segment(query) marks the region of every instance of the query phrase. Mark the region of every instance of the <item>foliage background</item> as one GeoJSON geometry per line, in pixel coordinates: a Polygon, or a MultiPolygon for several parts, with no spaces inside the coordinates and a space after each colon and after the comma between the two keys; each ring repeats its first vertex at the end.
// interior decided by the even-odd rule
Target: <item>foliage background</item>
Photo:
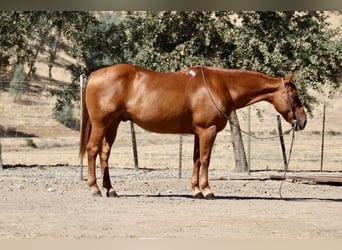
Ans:
{"type": "Polygon", "coordinates": [[[78,62],[67,67],[72,73],[71,86],[61,88],[54,110],[57,117],[66,111],[60,107],[72,108],[72,101],[79,98],[77,83],[80,74],[88,75],[97,68],[117,63],[126,62],[161,71],[173,71],[188,66],[202,64],[220,67],[239,68],[259,71],[270,75],[281,76],[296,72],[297,76],[296,80],[305,106],[310,115],[318,100],[312,95],[313,91],[328,95],[340,90],[342,48],[340,27],[335,28],[328,22],[329,14],[341,15],[341,12],[301,11],[197,11],[101,12],[70,11],[66,12],[56,11],[39,12],[31,11],[17,11],[11,12],[1,11],[0,16],[0,72],[2,78],[12,78],[17,65],[25,65],[27,73],[26,79],[29,80],[35,74],[35,64],[39,51],[46,50],[49,54],[50,80],[54,80],[50,70],[53,68],[58,50],[63,49],[78,62]]]}

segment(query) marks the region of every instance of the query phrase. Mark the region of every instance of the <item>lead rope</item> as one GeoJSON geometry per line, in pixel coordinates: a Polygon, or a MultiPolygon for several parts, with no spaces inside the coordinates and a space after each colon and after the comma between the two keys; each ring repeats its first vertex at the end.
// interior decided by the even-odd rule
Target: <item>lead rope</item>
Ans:
{"type": "MultiPolygon", "coordinates": [[[[296,121],[294,118],[292,122],[294,126],[290,129],[284,132],[284,134],[288,134],[291,130],[293,131],[292,136],[290,149],[289,154],[287,160],[287,167],[284,172],[284,173],[279,189],[279,195],[281,199],[284,199],[282,195],[282,189],[283,183],[286,177],[288,166],[290,162],[294,143],[295,135],[296,121]]],[[[201,69],[202,79],[203,81],[209,96],[212,102],[221,115],[228,120],[229,120],[229,116],[228,116],[220,109],[216,103],[208,86],[206,80],[204,73],[204,69],[202,65],[201,64],[201,69]]],[[[241,132],[253,138],[258,139],[272,139],[277,138],[280,136],[264,137],[258,137],[251,134],[243,130],[234,124],[230,123],[234,126],[241,132]]],[[[282,83],[287,94],[289,106],[291,110],[292,116],[293,118],[294,116],[295,118],[293,109],[289,99],[289,95],[286,89],[286,87],[283,81],[283,78],[281,78],[282,83]]]]}
{"type": "Polygon", "coordinates": [[[284,171],[283,177],[281,181],[281,183],[279,189],[279,195],[281,199],[284,199],[282,195],[282,187],[286,177],[288,167],[291,159],[292,151],[294,143],[295,137],[295,131],[293,128],[293,131],[292,136],[290,149],[287,161],[287,166],[284,171]]]}

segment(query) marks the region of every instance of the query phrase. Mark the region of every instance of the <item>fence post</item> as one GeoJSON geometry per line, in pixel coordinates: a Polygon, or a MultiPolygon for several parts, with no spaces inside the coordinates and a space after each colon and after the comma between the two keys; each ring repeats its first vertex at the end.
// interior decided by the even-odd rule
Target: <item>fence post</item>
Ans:
{"type": "MultiPolygon", "coordinates": [[[[247,136],[247,145],[248,143],[247,152],[247,165],[248,175],[250,175],[251,165],[251,153],[250,155],[251,147],[251,137],[249,136],[247,136]]],[[[249,104],[248,109],[248,119],[247,123],[248,127],[248,133],[250,136],[251,132],[251,107],[249,104]]]]}
{"type": "Polygon", "coordinates": [[[1,136],[0,139],[0,170],[3,170],[2,156],[2,151],[1,140],[1,136]]]}
{"type": "MultiPolygon", "coordinates": [[[[81,131],[83,123],[83,90],[84,80],[83,75],[80,75],[80,143],[81,141],[81,131]]],[[[80,180],[83,180],[83,157],[80,157],[80,180]]]]}
{"type": "Polygon", "coordinates": [[[282,151],[284,166],[285,171],[287,171],[288,165],[287,161],[286,152],[283,136],[281,122],[280,115],[277,115],[278,130],[280,142],[282,151]]]}
{"type": "Polygon", "coordinates": [[[183,139],[182,135],[180,135],[179,142],[179,171],[178,176],[179,174],[179,178],[182,178],[182,144],[183,140],[182,137],[183,139]]]}
{"type": "Polygon", "coordinates": [[[134,124],[131,120],[130,122],[131,134],[132,142],[133,152],[134,162],[135,170],[139,170],[138,158],[137,145],[136,140],[136,136],[134,126],[134,124]]]}
{"type": "Polygon", "coordinates": [[[323,170],[323,166],[324,150],[324,144],[325,128],[325,122],[326,108],[326,104],[324,101],[323,109],[323,113],[322,130],[322,134],[321,151],[321,157],[320,172],[324,171],[323,170]]]}

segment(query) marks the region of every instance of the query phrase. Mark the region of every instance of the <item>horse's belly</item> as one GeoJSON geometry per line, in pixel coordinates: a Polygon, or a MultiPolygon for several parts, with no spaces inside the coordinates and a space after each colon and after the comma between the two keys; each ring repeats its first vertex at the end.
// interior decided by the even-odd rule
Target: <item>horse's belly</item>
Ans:
{"type": "Polygon", "coordinates": [[[187,117],[172,116],[172,115],[168,116],[164,114],[157,116],[145,113],[144,115],[132,116],[130,118],[132,121],[142,128],[148,131],[159,133],[173,133],[177,134],[182,133],[193,133],[192,124],[191,120],[187,117]]]}

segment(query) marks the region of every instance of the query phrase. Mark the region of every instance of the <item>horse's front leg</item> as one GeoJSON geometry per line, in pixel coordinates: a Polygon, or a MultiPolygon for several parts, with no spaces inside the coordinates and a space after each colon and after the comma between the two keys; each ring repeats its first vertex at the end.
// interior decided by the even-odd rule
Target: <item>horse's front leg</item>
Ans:
{"type": "Polygon", "coordinates": [[[210,161],[211,154],[213,145],[216,137],[217,131],[216,126],[211,126],[211,127],[204,129],[200,129],[198,134],[199,136],[200,159],[201,168],[200,185],[204,198],[209,199],[214,199],[215,197],[214,193],[211,191],[208,178],[208,172],[210,161]]]}
{"type": "Polygon", "coordinates": [[[191,179],[191,183],[193,191],[193,197],[198,199],[203,198],[203,197],[199,184],[199,176],[201,163],[200,162],[200,157],[199,138],[197,134],[196,133],[194,140],[194,145],[193,160],[194,164],[193,169],[193,174],[191,179]]]}

